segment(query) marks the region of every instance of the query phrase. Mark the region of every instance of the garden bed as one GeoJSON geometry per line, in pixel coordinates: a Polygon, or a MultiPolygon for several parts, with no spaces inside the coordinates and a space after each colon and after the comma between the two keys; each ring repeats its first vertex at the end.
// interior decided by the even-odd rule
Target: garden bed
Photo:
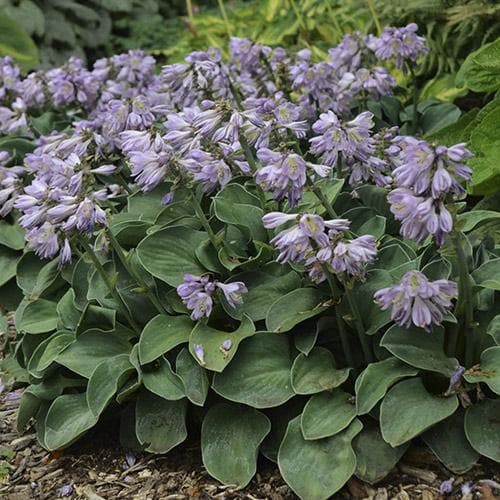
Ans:
{"type": "MultiPolygon", "coordinates": [[[[50,453],[39,447],[34,433],[29,431],[21,437],[15,430],[16,413],[22,390],[4,393],[0,398],[0,450],[13,450],[13,455],[8,460],[11,467],[8,477],[0,478],[0,499],[5,500],[24,500],[28,498],[51,499],[62,496],[66,485],[70,498],[91,500],[123,498],[134,500],[203,498],[284,500],[297,498],[283,481],[274,463],[263,459],[259,467],[259,472],[247,488],[238,491],[230,486],[223,486],[209,476],[202,465],[199,445],[194,438],[167,455],[129,455],[117,445],[116,426],[104,425],[94,430],[87,438],[61,453],[50,453]]],[[[483,498],[487,500],[498,498],[490,486],[481,484],[482,478],[500,482],[499,466],[491,462],[479,463],[464,476],[452,476],[426,449],[413,449],[406,454],[403,460],[380,485],[370,486],[353,478],[334,498],[367,498],[380,500],[389,499],[421,499],[428,500],[441,497],[439,490],[441,482],[454,477],[454,495],[447,498],[483,498]],[[474,486],[474,496],[461,494],[461,486],[470,480],[474,486]]]]}

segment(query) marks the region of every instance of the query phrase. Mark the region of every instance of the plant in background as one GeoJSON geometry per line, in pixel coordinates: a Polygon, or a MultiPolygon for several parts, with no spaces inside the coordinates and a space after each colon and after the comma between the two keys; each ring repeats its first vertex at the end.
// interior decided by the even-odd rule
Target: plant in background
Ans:
{"type": "Polygon", "coordinates": [[[415,438],[421,438],[446,467],[457,474],[469,470],[482,455],[500,463],[498,426],[500,346],[499,257],[498,234],[483,237],[484,224],[500,220],[500,212],[474,208],[463,187],[470,177],[471,153],[463,143],[442,145],[419,132],[443,133],[461,110],[420,102],[405,109],[394,94],[395,80],[386,64],[410,64],[425,50],[412,25],[404,30],[386,29],[381,36],[350,34],[317,63],[309,50],[290,52],[232,38],[227,60],[217,48],[191,53],[184,62],[168,65],[156,74],[154,59],[137,50],[100,60],[89,70],[74,58],[58,68],[21,77],[8,58],[1,61],[2,126],[0,178],[2,210],[0,296],[6,309],[14,305],[17,336],[1,368],[27,384],[17,418],[20,432],[35,422],[39,443],[50,451],[67,447],[104,418],[119,419],[123,447],[164,454],[187,439],[187,422],[201,423],[201,452],[206,470],[221,482],[245,487],[256,472],[258,452],[276,462],[285,481],[302,498],[329,498],[354,475],[373,484],[389,473],[415,438]],[[401,44],[401,33],[411,36],[403,62],[383,45],[401,44]],[[18,288],[23,296],[13,305],[18,288]]]}

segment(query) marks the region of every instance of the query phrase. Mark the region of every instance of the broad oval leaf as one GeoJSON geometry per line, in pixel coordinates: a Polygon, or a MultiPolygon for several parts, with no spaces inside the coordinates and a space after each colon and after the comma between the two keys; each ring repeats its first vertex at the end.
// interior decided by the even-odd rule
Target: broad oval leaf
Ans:
{"type": "Polygon", "coordinates": [[[353,421],[356,416],[356,408],[353,401],[353,396],[339,389],[335,389],[334,391],[317,394],[311,397],[305,406],[301,418],[301,427],[304,439],[309,440],[319,439],[332,436],[343,430],[353,421]]]}
{"type": "Polygon", "coordinates": [[[66,333],[63,331],[54,333],[50,338],[40,344],[32,355],[28,364],[28,369],[33,375],[36,372],[41,372],[50,366],[61,352],[75,340],[75,335],[72,333],[66,333]]]}
{"type": "Polygon", "coordinates": [[[380,412],[380,423],[383,439],[393,447],[406,443],[426,430],[433,425],[445,419],[455,412],[458,407],[458,400],[456,396],[442,397],[431,394],[427,391],[419,378],[413,378],[400,382],[390,389],[382,402],[380,412]]]}
{"type": "Polygon", "coordinates": [[[160,357],[160,360],[156,361],[153,366],[148,367],[148,369],[143,369],[142,374],[143,385],[152,393],[165,399],[170,400],[179,400],[185,398],[184,389],[181,378],[172,370],[169,360],[160,357]]]}
{"type": "Polygon", "coordinates": [[[208,378],[206,370],[200,366],[198,362],[194,359],[187,348],[183,348],[176,357],[176,372],[180,379],[182,380],[186,396],[194,405],[203,406],[207,397],[210,384],[208,378]]]}
{"type": "Polygon", "coordinates": [[[472,272],[472,276],[477,284],[478,285],[484,288],[500,291],[500,258],[496,258],[488,261],[483,264],[478,268],[472,272]]]}
{"type": "Polygon", "coordinates": [[[472,448],[466,436],[464,428],[464,411],[460,409],[448,418],[437,424],[423,434],[422,438],[429,447],[446,468],[457,474],[462,474],[470,470],[479,458],[479,454],[472,448]]]}
{"type": "Polygon", "coordinates": [[[169,401],[153,394],[147,391],[142,391],[137,398],[135,420],[135,429],[137,437],[140,443],[145,446],[146,451],[153,453],[166,453],[186,439],[187,433],[185,420],[186,410],[186,399],[174,401],[169,401]]]}
{"type": "Polygon", "coordinates": [[[290,381],[290,377],[292,362],[289,341],[286,337],[264,332],[258,333],[242,342],[231,364],[221,373],[216,373],[213,382],[213,388],[218,394],[231,401],[243,403],[256,408],[267,408],[279,406],[294,396],[290,381]]]}
{"type": "Polygon", "coordinates": [[[56,362],[75,372],[84,377],[89,378],[98,365],[107,358],[130,353],[132,346],[128,341],[110,333],[103,333],[94,331],[90,331],[77,337],[76,340],[65,349],[57,356],[56,362]]]}
{"type": "Polygon", "coordinates": [[[325,296],[321,291],[315,288],[300,288],[290,292],[276,300],[271,306],[267,313],[266,320],[266,326],[269,331],[274,332],[285,332],[290,330],[297,324],[322,312],[328,307],[325,303],[325,296]]]}
{"type": "Polygon", "coordinates": [[[144,268],[156,277],[175,287],[181,284],[185,273],[200,275],[207,272],[196,258],[196,248],[208,238],[206,233],[183,227],[167,227],[148,236],[137,246],[137,254],[144,268]]]}
{"type": "Polygon", "coordinates": [[[291,374],[291,382],[293,390],[298,394],[313,394],[332,389],[340,385],[348,379],[350,369],[336,369],[334,359],[332,353],[327,349],[320,347],[314,347],[307,356],[301,353],[297,356],[293,364],[291,374]]]}
{"type": "Polygon", "coordinates": [[[278,453],[278,465],[282,476],[290,487],[300,498],[310,500],[325,500],[342,488],[356,470],[356,458],[351,443],[355,435],[361,431],[362,425],[359,420],[354,420],[348,428],[335,436],[318,440],[305,440],[301,432],[299,415],[289,423],[278,453]]]}
{"type": "Polygon", "coordinates": [[[500,462],[500,400],[485,399],[479,403],[471,407],[466,410],[465,419],[465,432],[468,440],[474,449],[480,454],[497,462],[500,462]]]}
{"type": "Polygon", "coordinates": [[[22,315],[21,321],[17,326],[18,330],[32,334],[37,334],[49,332],[56,329],[58,320],[57,309],[57,303],[43,299],[39,299],[28,303],[22,315]]]}
{"type": "Polygon", "coordinates": [[[112,358],[107,359],[98,365],[90,377],[87,388],[86,396],[89,409],[95,417],[99,417],[102,412],[134,369],[133,365],[129,362],[129,355],[125,354],[121,354],[112,358]]]}
{"type": "Polygon", "coordinates": [[[262,413],[255,409],[228,403],[220,403],[210,408],[203,421],[201,432],[201,442],[203,463],[210,475],[222,483],[236,485],[240,488],[245,487],[256,473],[258,448],[271,429],[271,424],[268,418],[262,413]]]}
{"type": "Polygon", "coordinates": [[[44,444],[47,449],[51,451],[61,449],[69,445],[81,436],[85,432],[96,424],[98,419],[92,413],[88,407],[85,393],[78,394],[67,394],[60,396],[53,402],[48,411],[44,424],[45,429],[44,440],[44,444]]]}
{"type": "Polygon", "coordinates": [[[243,298],[243,304],[235,308],[230,307],[222,296],[222,301],[224,308],[229,315],[237,319],[241,319],[245,313],[254,321],[258,321],[266,318],[268,310],[274,302],[291,291],[300,287],[301,281],[300,277],[294,270],[282,276],[275,276],[258,270],[239,274],[232,277],[229,282],[236,281],[242,281],[247,287],[248,291],[243,298]]]}
{"type": "Polygon", "coordinates": [[[389,474],[389,473],[398,462],[408,447],[408,443],[394,448],[385,442],[381,434],[379,427],[375,423],[363,428],[363,430],[353,439],[353,447],[356,457],[356,468],[355,475],[361,480],[370,484],[375,484],[389,474]]]}
{"type": "Polygon", "coordinates": [[[444,342],[444,333],[442,328],[438,327],[429,333],[425,332],[421,329],[414,327],[408,329],[394,324],[385,334],[380,344],[388,350],[395,356],[406,363],[414,367],[443,374],[445,376],[450,377],[458,366],[458,361],[454,358],[448,358],[444,352],[443,348],[444,342]]]}
{"type": "Polygon", "coordinates": [[[198,322],[192,331],[189,340],[189,348],[192,355],[198,362],[202,366],[207,369],[218,372],[222,372],[234,357],[242,340],[255,334],[255,328],[252,321],[248,317],[244,317],[238,329],[233,332],[226,332],[212,328],[202,322],[198,322]],[[196,353],[196,346],[202,346],[204,355],[202,360],[196,353]]]}
{"type": "Polygon", "coordinates": [[[169,316],[161,314],[150,320],[145,326],[141,334],[139,341],[139,356],[141,364],[146,364],[151,362],[158,358],[178,345],[189,341],[189,336],[193,328],[194,324],[187,316],[169,316]]]}
{"type": "Polygon", "coordinates": [[[355,386],[356,396],[356,406],[358,415],[362,415],[370,412],[393,384],[404,378],[417,375],[418,371],[414,368],[405,364],[396,358],[390,357],[388,359],[369,364],[356,380],[355,386]]]}
{"type": "Polygon", "coordinates": [[[496,394],[500,395],[500,346],[495,346],[482,351],[480,364],[471,368],[465,372],[464,377],[468,382],[473,383],[483,382],[487,384],[490,389],[496,394]]]}

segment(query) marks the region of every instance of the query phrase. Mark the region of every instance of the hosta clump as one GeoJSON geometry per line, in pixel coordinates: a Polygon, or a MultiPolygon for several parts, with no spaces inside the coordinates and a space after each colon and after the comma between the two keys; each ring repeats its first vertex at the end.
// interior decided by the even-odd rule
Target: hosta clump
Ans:
{"type": "Polygon", "coordinates": [[[293,54],[234,38],[226,61],[216,49],[189,54],[185,63],[166,66],[155,73],[153,59],[137,51],[98,61],[90,70],[74,59],[61,68],[20,77],[8,59],[2,60],[2,131],[21,135],[0,139],[0,178],[2,269],[0,291],[8,307],[16,309],[17,337],[2,367],[27,384],[17,419],[20,432],[35,422],[39,442],[50,451],[67,447],[99,422],[120,418],[122,444],[128,448],[164,454],[187,439],[187,428],[200,423],[202,457],[208,472],[223,483],[246,486],[255,473],[258,452],[277,462],[284,479],[301,498],[326,498],[340,489],[353,474],[373,484],[386,475],[418,436],[452,472],[463,473],[483,456],[500,462],[498,435],[500,347],[499,250],[495,234],[485,238],[480,224],[500,218],[498,212],[474,209],[472,201],[464,198],[464,183],[470,176],[467,145],[442,146],[408,134],[409,123],[400,123],[402,105],[391,93],[396,82],[383,64],[411,65],[424,48],[410,25],[408,32],[387,30],[380,39],[351,34],[321,62],[314,62],[308,50],[293,54]],[[382,50],[393,36],[406,45],[404,51],[382,50]],[[24,297],[16,304],[14,291],[19,288],[24,297]]]}

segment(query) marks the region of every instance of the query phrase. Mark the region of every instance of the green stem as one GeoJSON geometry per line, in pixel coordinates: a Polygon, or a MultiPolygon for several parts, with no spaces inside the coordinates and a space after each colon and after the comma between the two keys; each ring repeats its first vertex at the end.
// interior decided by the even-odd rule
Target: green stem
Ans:
{"type": "Polygon", "coordinates": [[[326,210],[328,214],[331,218],[336,218],[337,216],[332,206],[320,188],[319,188],[315,185],[308,178],[308,183],[309,185],[312,189],[312,191],[319,200],[323,206],[326,210]]]}
{"type": "Polygon", "coordinates": [[[228,37],[230,38],[231,36],[231,32],[229,20],[227,14],[223,0],[218,0],[218,5],[224,22],[228,37]]]}
{"type": "Polygon", "coordinates": [[[186,8],[190,24],[194,29],[194,15],[193,11],[192,0],[186,0],[186,8]]]}
{"type": "Polygon", "coordinates": [[[412,78],[412,99],[413,103],[412,114],[412,134],[415,135],[418,129],[418,108],[417,110],[418,102],[418,92],[417,81],[415,73],[413,67],[408,63],[408,67],[412,78]]]}
{"type": "Polygon", "coordinates": [[[472,291],[470,286],[469,273],[467,260],[460,241],[459,233],[453,233],[452,240],[457,256],[459,272],[459,293],[455,312],[463,317],[464,323],[462,332],[464,336],[465,344],[465,361],[467,368],[472,365],[474,358],[474,343],[475,339],[473,334],[474,326],[472,291]]]}
{"type": "Polygon", "coordinates": [[[125,268],[129,274],[146,293],[151,302],[156,308],[160,314],[167,314],[165,309],[159,300],[139,274],[133,268],[130,264],[122,248],[119,243],[116,239],[111,230],[110,229],[107,233],[112,246],[120,261],[125,268]]]}
{"type": "Polygon", "coordinates": [[[367,0],[367,3],[374,22],[377,30],[377,34],[379,37],[382,33],[382,27],[380,21],[376,12],[375,5],[373,0],[367,0]]]}
{"type": "Polygon", "coordinates": [[[355,363],[351,348],[349,336],[347,332],[342,318],[337,307],[335,313],[338,328],[341,342],[345,357],[348,363],[348,367],[354,367],[355,363]]]}
{"type": "Polygon", "coordinates": [[[374,358],[371,347],[371,343],[369,337],[366,335],[361,315],[358,308],[357,304],[352,294],[352,291],[347,284],[345,287],[345,292],[347,299],[349,305],[354,318],[355,325],[361,345],[366,362],[369,363],[373,362],[374,358]]]}
{"type": "Polygon", "coordinates": [[[99,260],[95,252],[86,240],[84,236],[78,239],[91,259],[106,285],[112,297],[120,307],[127,320],[137,334],[141,334],[141,330],[137,324],[131,316],[127,306],[116,288],[115,284],[112,283],[110,277],[99,260]]]}
{"type": "Polygon", "coordinates": [[[210,225],[208,220],[205,215],[198,199],[195,193],[193,193],[192,200],[194,209],[196,214],[203,226],[208,235],[209,239],[216,251],[220,250],[219,249],[219,245],[218,240],[210,225]]]}

